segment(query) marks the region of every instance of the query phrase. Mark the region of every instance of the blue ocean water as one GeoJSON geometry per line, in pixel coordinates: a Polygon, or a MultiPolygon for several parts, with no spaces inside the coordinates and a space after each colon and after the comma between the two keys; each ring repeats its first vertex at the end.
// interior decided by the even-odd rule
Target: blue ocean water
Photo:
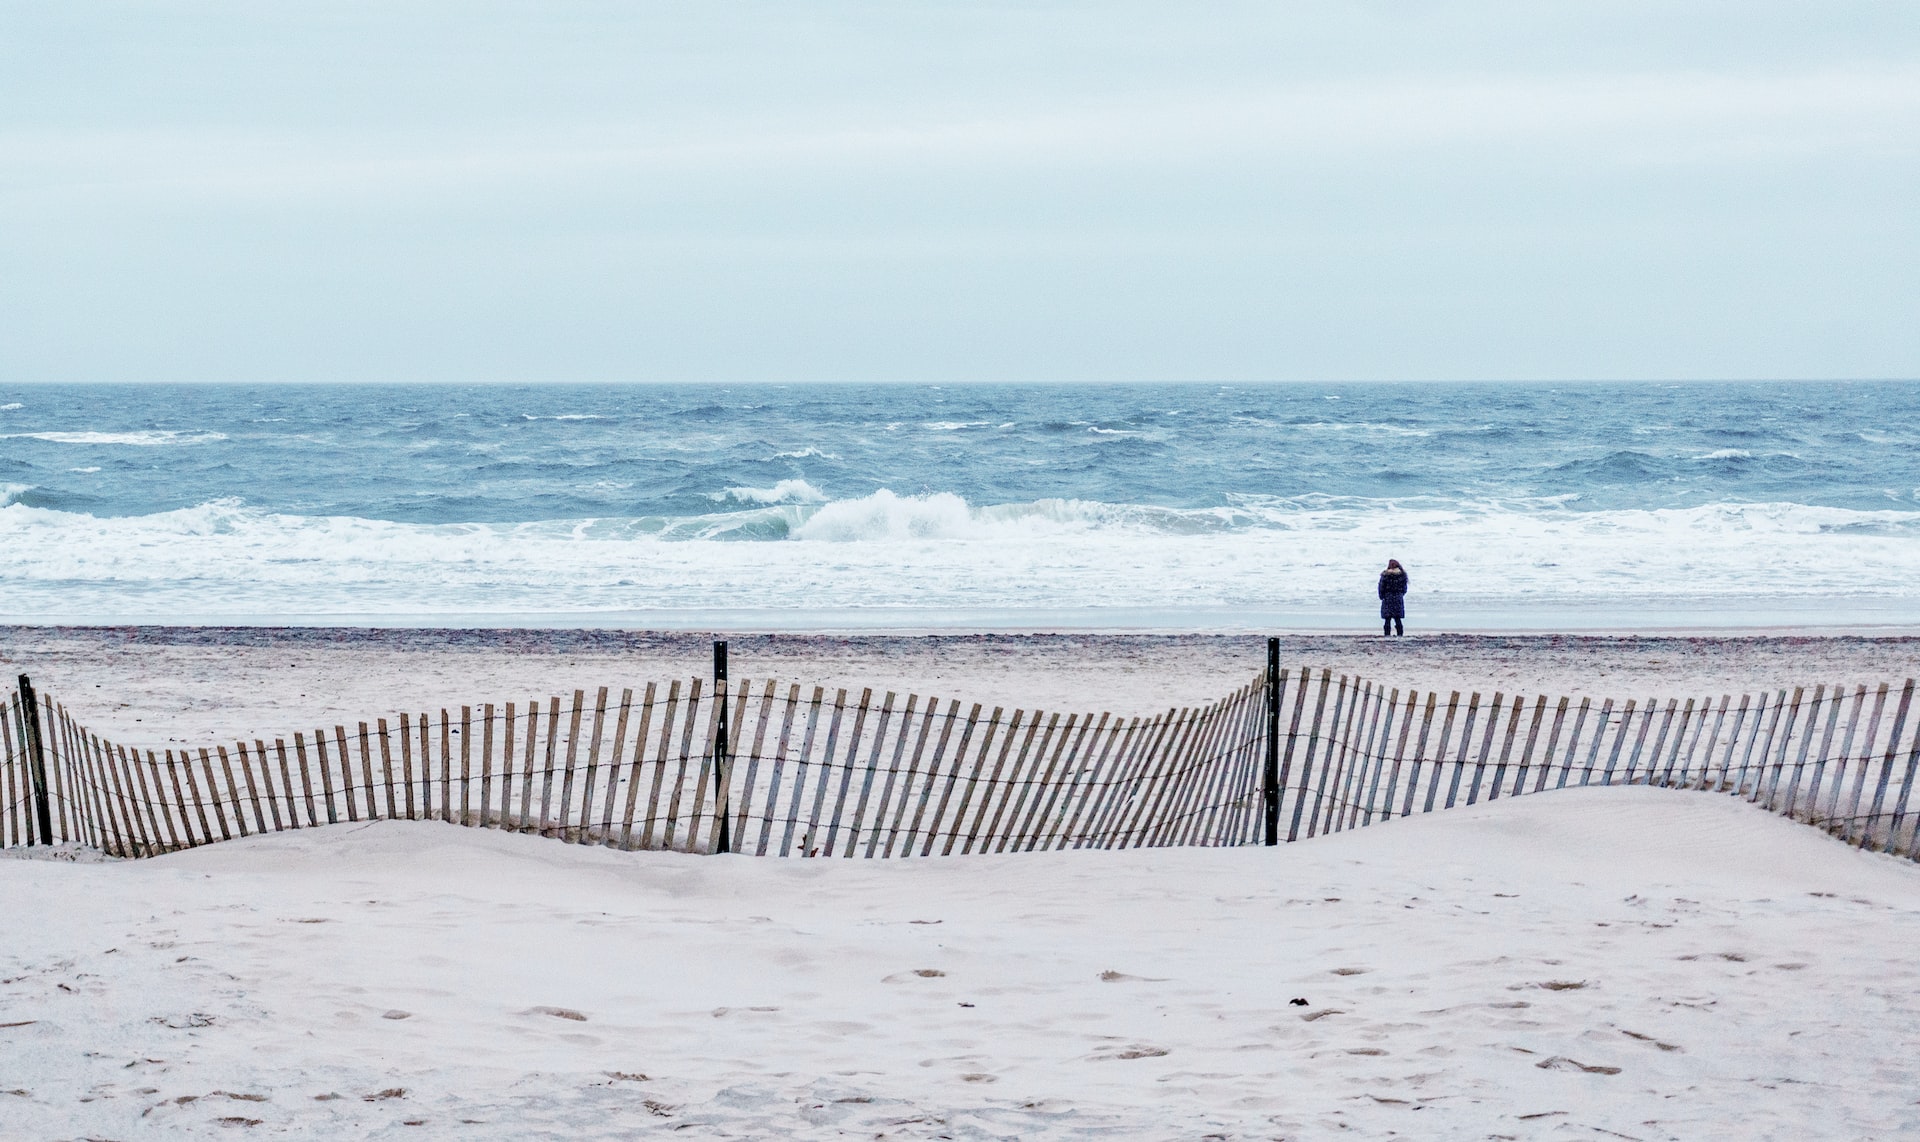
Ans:
{"type": "Polygon", "coordinates": [[[1905,622],[1920,587],[1920,384],[1436,384],[1069,386],[0,386],[0,619],[33,622],[569,622],[688,626],[1358,627],[1370,623],[1373,573],[1391,555],[1413,571],[1412,624],[1513,627],[1905,622]]]}

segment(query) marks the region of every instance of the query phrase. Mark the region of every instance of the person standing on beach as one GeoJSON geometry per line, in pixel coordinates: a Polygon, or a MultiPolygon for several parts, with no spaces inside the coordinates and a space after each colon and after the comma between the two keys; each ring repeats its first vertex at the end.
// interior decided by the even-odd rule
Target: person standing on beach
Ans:
{"type": "Polygon", "coordinates": [[[1397,559],[1389,559],[1385,570],[1381,573],[1378,583],[1378,595],[1381,602],[1380,613],[1383,623],[1383,636],[1404,635],[1405,597],[1409,583],[1409,577],[1397,559]]]}

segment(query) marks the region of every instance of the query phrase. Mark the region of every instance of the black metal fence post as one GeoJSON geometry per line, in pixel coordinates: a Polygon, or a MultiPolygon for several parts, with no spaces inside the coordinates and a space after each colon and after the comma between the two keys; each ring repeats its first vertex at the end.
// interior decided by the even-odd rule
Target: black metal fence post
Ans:
{"type": "Polygon", "coordinates": [[[1277,637],[1269,637],[1267,651],[1266,699],[1267,705],[1266,750],[1263,780],[1264,842],[1268,847],[1278,845],[1278,827],[1280,807],[1279,758],[1278,736],[1280,712],[1279,641],[1277,637]]]}
{"type": "Polygon", "coordinates": [[[715,641],[713,645],[714,661],[714,700],[717,704],[713,748],[716,788],[715,804],[718,817],[716,853],[731,853],[731,809],[728,795],[729,767],[729,731],[727,642],[715,641]]]}
{"type": "Polygon", "coordinates": [[[23,741],[29,768],[39,843],[49,845],[54,843],[44,744],[37,696],[27,675],[21,674],[18,679],[23,741]]]}

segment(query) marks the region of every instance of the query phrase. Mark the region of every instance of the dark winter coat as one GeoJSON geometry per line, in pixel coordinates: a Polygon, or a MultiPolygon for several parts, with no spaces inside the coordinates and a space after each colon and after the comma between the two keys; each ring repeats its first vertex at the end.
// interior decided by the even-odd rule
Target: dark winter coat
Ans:
{"type": "Polygon", "coordinates": [[[1378,585],[1378,595],[1381,601],[1380,615],[1384,619],[1405,619],[1404,599],[1409,585],[1409,578],[1404,570],[1390,568],[1381,573],[1378,585]]]}

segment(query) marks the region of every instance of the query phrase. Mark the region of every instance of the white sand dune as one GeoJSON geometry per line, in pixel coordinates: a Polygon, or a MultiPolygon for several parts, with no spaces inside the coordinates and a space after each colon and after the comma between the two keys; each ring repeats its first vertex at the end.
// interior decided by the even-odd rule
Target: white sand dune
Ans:
{"type": "Polygon", "coordinates": [[[133,863],[0,862],[0,1138],[215,1136],[566,1138],[632,1137],[1145,1138],[1888,1138],[1920,1132],[1912,1043],[1920,1014],[1920,867],[1856,850],[1724,796],[1594,787],[1498,802],[1282,848],[1063,853],[921,861],[785,861],[616,852],[439,824],[394,822],[277,834],[133,863]]]}

